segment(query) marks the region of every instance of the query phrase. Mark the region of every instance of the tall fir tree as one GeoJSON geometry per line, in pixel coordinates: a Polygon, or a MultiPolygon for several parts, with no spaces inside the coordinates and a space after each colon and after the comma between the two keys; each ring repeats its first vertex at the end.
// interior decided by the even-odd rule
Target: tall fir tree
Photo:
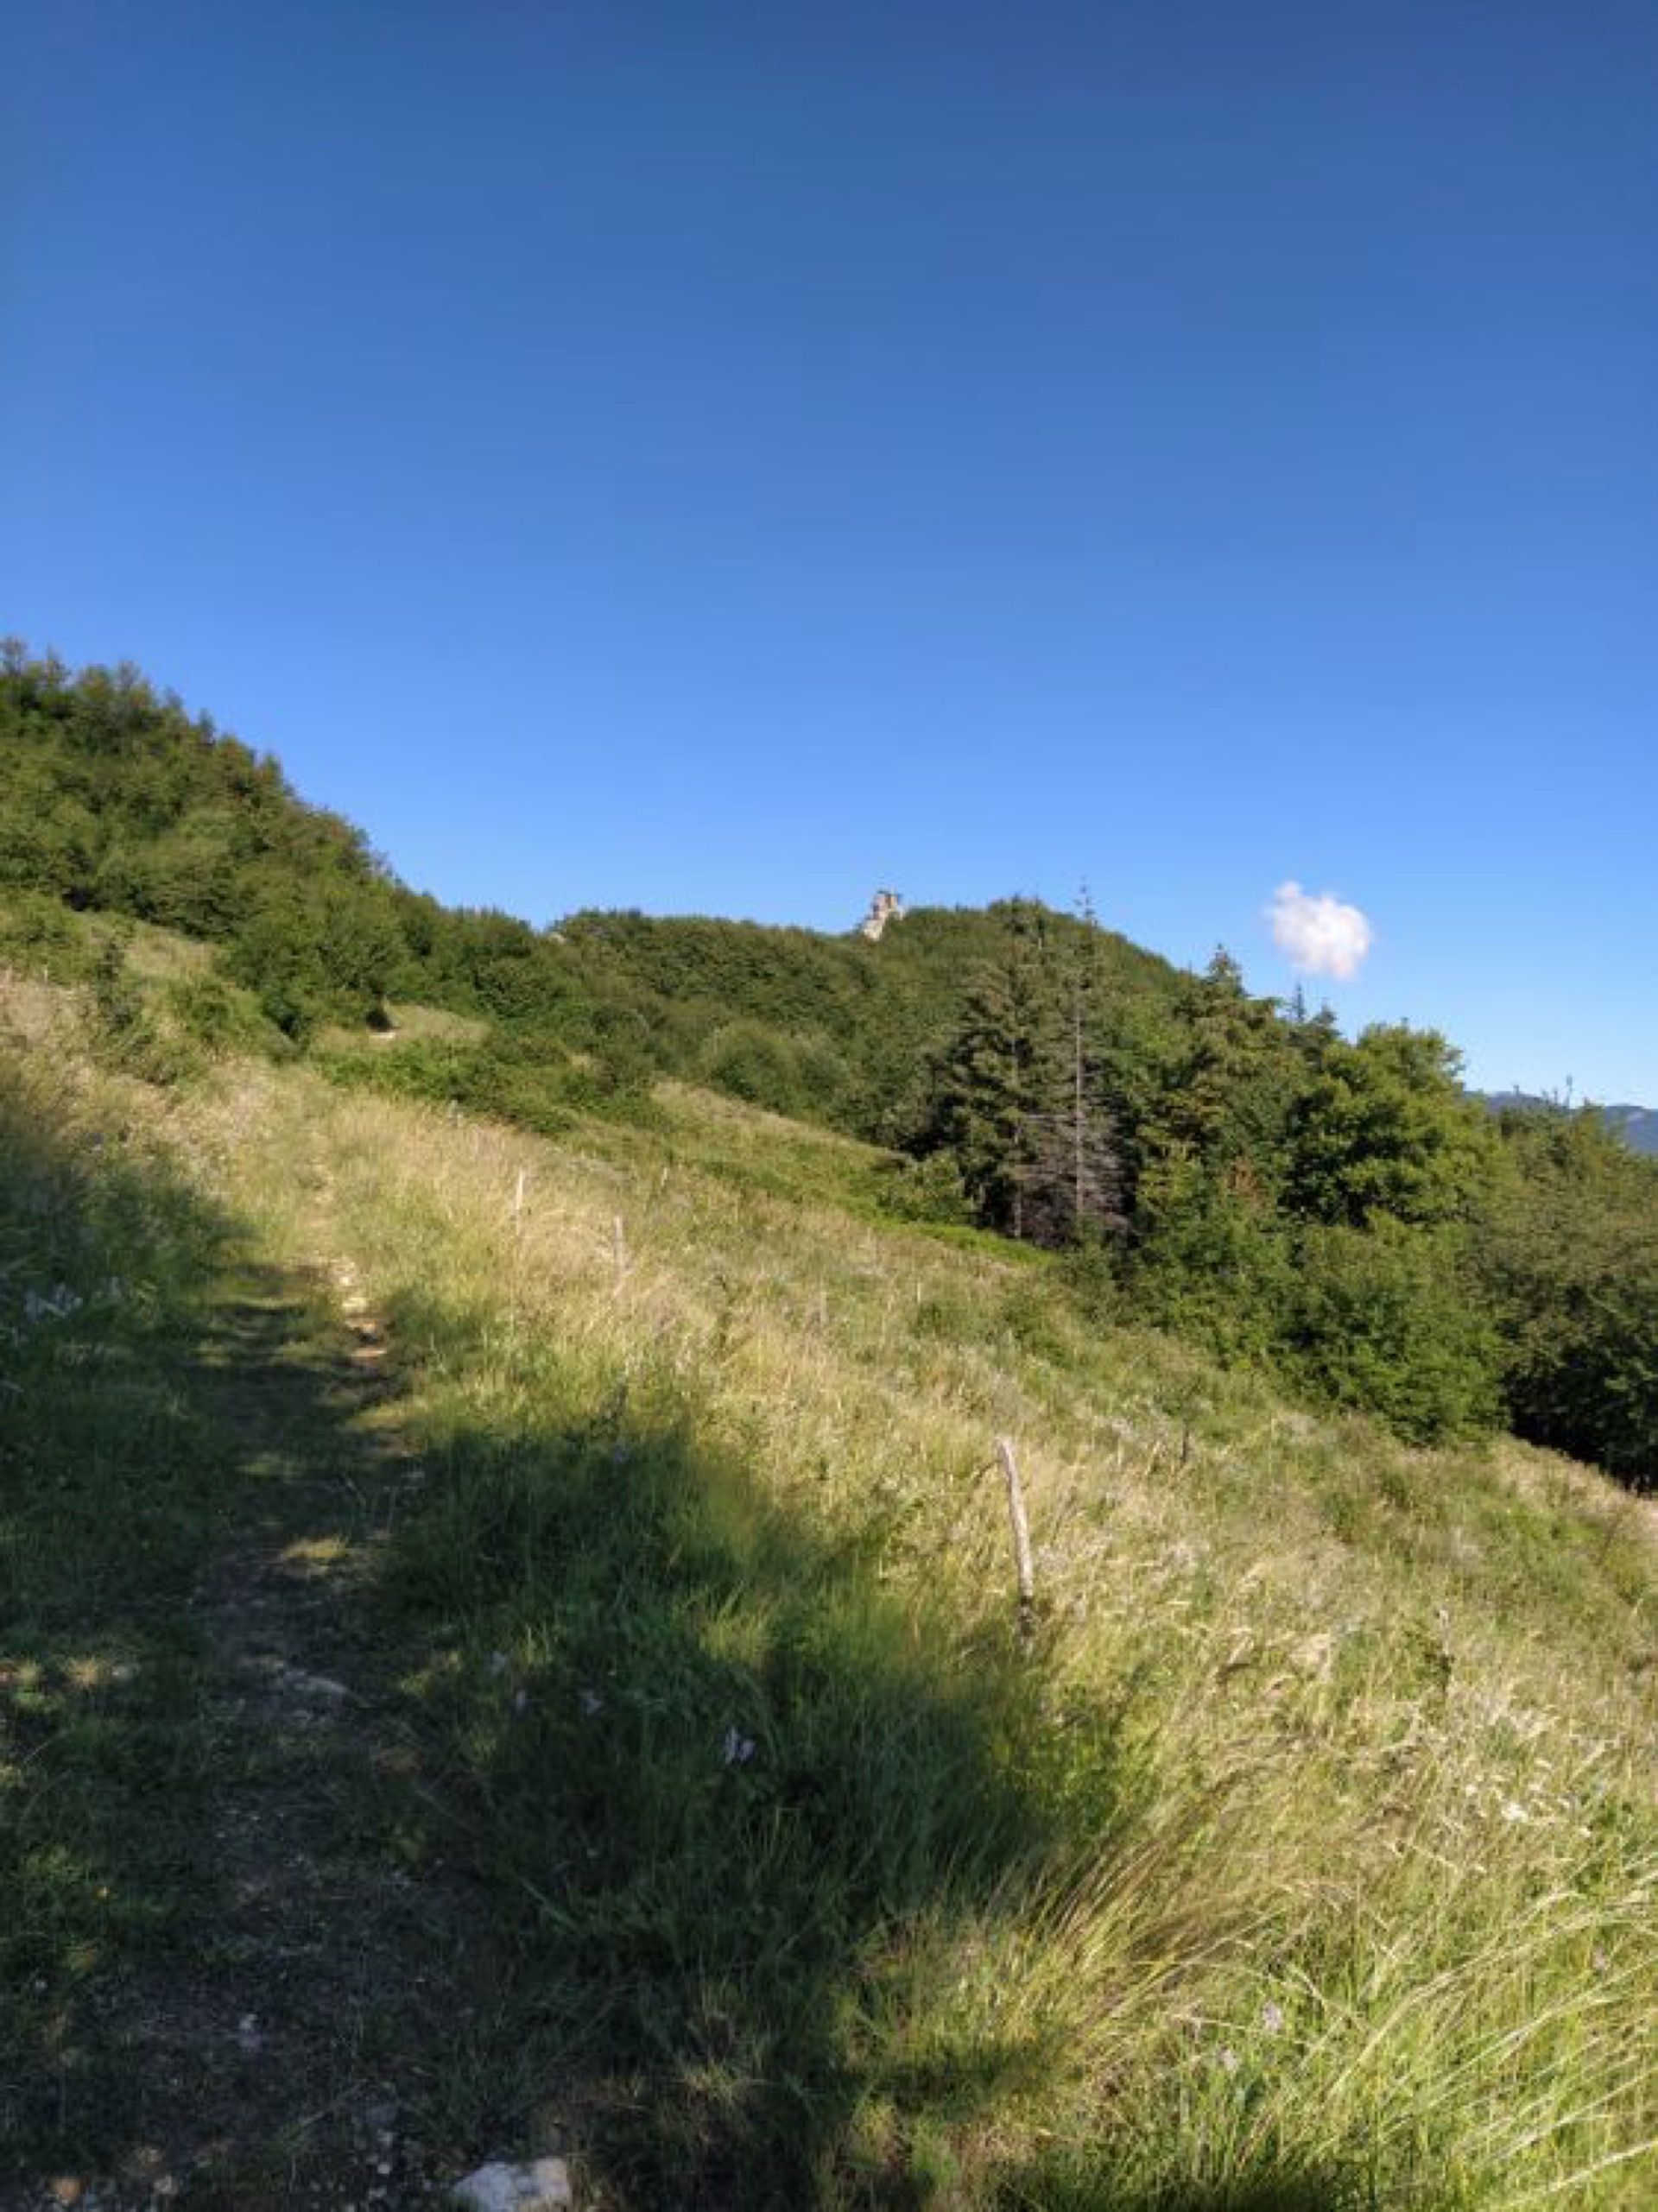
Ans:
{"type": "Polygon", "coordinates": [[[1121,1228],[1121,1176],[1093,1034],[1098,979],[1095,932],[1091,926],[1057,941],[1044,909],[1021,902],[1009,908],[1002,953],[975,985],[944,1065],[938,1122],[940,1137],[952,1152],[982,1222],[1016,1237],[1055,1248],[1121,1228]]]}

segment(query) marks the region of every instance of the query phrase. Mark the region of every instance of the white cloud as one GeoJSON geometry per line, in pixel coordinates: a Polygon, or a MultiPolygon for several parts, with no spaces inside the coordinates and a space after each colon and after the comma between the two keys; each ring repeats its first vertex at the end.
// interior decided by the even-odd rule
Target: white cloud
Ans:
{"type": "Polygon", "coordinates": [[[1326,892],[1315,894],[1305,892],[1296,882],[1288,881],[1279,887],[1267,912],[1274,941],[1296,968],[1307,973],[1347,980],[1355,975],[1370,950],[1375,932],[1364,912],[1326,892]]]}

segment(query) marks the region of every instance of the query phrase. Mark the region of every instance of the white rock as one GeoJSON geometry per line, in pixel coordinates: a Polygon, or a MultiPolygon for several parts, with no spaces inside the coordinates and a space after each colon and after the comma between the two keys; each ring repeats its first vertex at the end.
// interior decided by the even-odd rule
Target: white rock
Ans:
{"type": "Polygon", "coordinates": [[[351,1694],[346,1685],[332,1678],[310,1672],[293,1665],[284,1665],[280,1669],[280,1678],[283,1686],[299,1697],[327,1704],[340,1704],[350,1699],[351,1694]]]}
{"type": "Polygon", "coordinates": [[[558,2158],[544,2158],[523,2165],[496,2161],[481,2167],[452,2187],[452,2200],[474,2212],[565,2212],[574,2204],[566,2162],[558,2158]]]}

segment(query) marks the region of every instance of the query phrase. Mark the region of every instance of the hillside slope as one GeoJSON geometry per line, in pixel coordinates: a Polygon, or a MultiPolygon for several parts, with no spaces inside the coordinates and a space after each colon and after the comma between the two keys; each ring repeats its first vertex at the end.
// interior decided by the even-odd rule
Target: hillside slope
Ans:
{"type": "MultiPolygon", "coordinates": [[[[0,1877],[11,1986],[1,2113],[10,2171],[95,2177],[104,2205],[143,2204],[163,2169],[203,2204],[338,2203],[374,2164],[351,2130],[395,2105],[396,2172],[408,2197],[494,2152],[567,2151],[585,2204],[1142,2208],[1645,2207],[1658,2184],[1658,2090],[1647,2034],[1658,1975],[1654,1649],[1658,1583],[1650,1508],[1568,1463],[1516,1446],[1412,1452],[1358,1419],[1319,1420],[1156,1333],[1087,1324],[1043,1258],[872,1222],[863,1147],[682,1089],[645,1125],[591,1120],[551,1141],[433,1106],[332,1088],[306,1066],[236,1062],[167,1089],[101,1066],[85,999],[12,980],[3,999],[5,1387],[0,1403],[8,1581],[0,1877]],[[161,2093],[132,2103],[131,1989],[236,1989],[283,1955],[275,2063],[203,2123],[161,2093]],[[334,1877],[258,1917],[227,1891],[280,1855],[179,1850],[180,1808],[247,1797],[263,1773],[276,1846],[308,1770],[340,1811],[316,1849],[334,1877]],[[269,1652],[335,1666],[353,1733],[223,1697],[225,1589],[262,1591],[269,1652]],[[1006,1437],[1025,1475],[1035,1541],[1036,1611],[1021,1621],[995,1447],[1006,1437]],[[302,1954],[360,1956],[364,1924],[375,1946],[366,1987],[313,1970],[302,1954]],[[249,1277],[286,1287],[249,1342],[249,1277]]],[[[180,2008],[180,2077],[241,2022],[180,2008]]]]}
{"type": "Polygon", "coordinates": [[[168,1018],[182,1040],[152,1062],[231,1045],[313,1053],[343,1077],[556,1132],[596,1110],[645,1122],[663,1078],[689,1083],[894,1149],[888,1210],[1073,1253],[1100,1303],[1168,1327],[1315,1400],[1371,1413],[1419,1444],[1503,1427],[1590,1460],[1639,1489],[1658,1486],[1658,1161],[1639,1158],[1592,1117],[1485,1111],[1464,1091],[1455,1046],[1436,1033],[1384,1023],[1349,1040],[1329,1012],[1256,996],[1224,951],[1199,975],[1182,974],[1083,913],[1011,898],[982,911],[923,908],[888,926],[880,940],[705,918],[583,913],[549,930],[497,913],[448,909],[398,883],[357,828],[299,799],[275,766],[151,689],[134,669],[69,671],[5,647],[0,667],[0,951],[61,981],[86,980],[141,1059],[142,1018],[122,955],[132,932],[193,933],[197,964],[175,977],[168,1018]]]}
{"type": "MultiPolygon", "coordinates": [[[[584,913],[550,930],[498,912],[450,908],[398,882],[359,828],[298,795],[277,763],[153,688],[134,667],[68,669],[0,642],[0,895],[28,901],[18,947],[47,957],[63,940],[61,909],[119,916],[218,945],[229,972],[256,992],[268,1017],[300,1040],[329,1021],[381,1016],[387,998],[410,998],[516,1028],[553,1032],[628,1077],[640,1069],[701,1076],[771,1105],[885,1138],[910,1134],[924,1114],[927,1064],[959,1021],[965,993],[1004,935],[998,910],[917,909],[876,945],[860,937],[712,919],[584,913]]],[[[1171,965],[1111,932],[1098,933],[1102,970],[1123,1000],[1166,1000],[1176,980],[1171,965]]],[[[851,907],[867,887],[849,886],[851,907]]]]}

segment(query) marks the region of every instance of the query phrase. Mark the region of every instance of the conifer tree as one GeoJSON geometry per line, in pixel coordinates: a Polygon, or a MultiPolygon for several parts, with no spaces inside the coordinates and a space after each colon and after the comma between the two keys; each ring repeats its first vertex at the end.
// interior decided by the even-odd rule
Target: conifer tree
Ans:
{"type": "Polygon", "coordinates": [[[1094,1041],[1095,938],[1091,924],[1060,945],[1041,908],[1022,903],[1009,909],[1001,957],[979,977],[943,1069],[939,1127],[942,1141],[954,1153],[965,1184],[984,1223],[1029,1241],[1055,1247],[1121,1227],[1121,1178],[1094,1041]]]}
{"type": "Polygon", "coordinates": [[[1279,1019],[1273,1002],[1248,995],[1237,963],[1220,948],[1202,976],[1191,979],[1180,1006],[1187,1041],[1168,1090],[1144,1134],[1148,1151],[1157,1168],[1197,1167],[1209,1179],[1270,1209],[1276,1198],[1287,1166],[1292,1119],[1307,1078],[1290,1028],[1279,1019]]]}

